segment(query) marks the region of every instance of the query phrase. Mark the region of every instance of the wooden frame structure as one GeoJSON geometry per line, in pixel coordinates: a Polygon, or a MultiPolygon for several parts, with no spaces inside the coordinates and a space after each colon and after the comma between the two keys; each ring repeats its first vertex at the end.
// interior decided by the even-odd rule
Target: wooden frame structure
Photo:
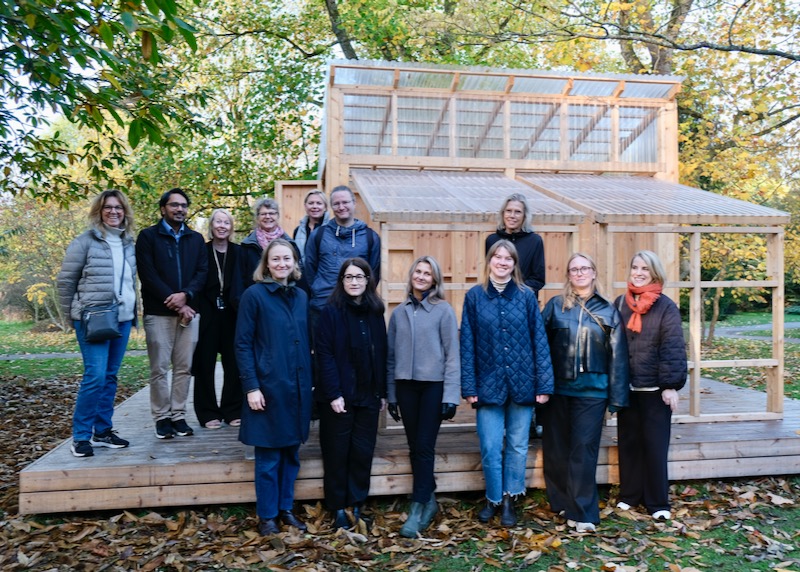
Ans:
{"type": "Polygon", "coordinates": [[[570,252],[578,250],[592,255],[599,263],[606,292],[621,293],[631,253],[643,247],[657,251],[667,267],[669,276],[679,277],[682,262],[691,269],[689,277],[669,283],[668,294],[678,301],[679,288],[689,289],[691,398],[690,413],[677,421],[772,419],[781,416],[783,393],[783,228],[790,218],[786,213],[678,184],[678,132],[676,99],[682,78],[671,76],[604,75],[365,61],[332,61],[329,67],[319,186],[327,191],[340,184],[349,184],[360,198],[358,215],[380,232],[382,239],[382,295],[391,307],[402,299],[407,269],[417,255],[432,254],[443,264],[452,305],[459,311],[465,292],[478,282],[483,256],[483,238],[494,229],[500,203],[513,191],[528,196],[535,230],[544,236],[548,266],[543,302],[563,287],[564,265],[570,252]],[[769,288],[773,306],[773,348],[769,359],[707,360],[701,359],[702,288],[769,288]],[[703,281],[700,274],[700,236],[725,233],[767,236],[767,272],[763,280],[703,281]],[[724,367],[767,367],[767,411],[704,415],[700,404],[700,370],[724,367]],[[691,237],[690,260],[681,260],[681,237],[691,237]]]}

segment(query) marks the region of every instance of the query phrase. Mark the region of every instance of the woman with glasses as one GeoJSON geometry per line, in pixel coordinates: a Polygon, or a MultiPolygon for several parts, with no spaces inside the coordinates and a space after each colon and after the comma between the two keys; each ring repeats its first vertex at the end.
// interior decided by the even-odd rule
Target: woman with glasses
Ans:
{"type": "Polygon", "coordinates": [[[299,261],[292,245],[283,239],[276,239],[267,246],[253,277],[256,283],[246,290],[241,300],[235,338],[236,357],[239,365],[242,388],[246,396],[239,435],[240,441],[255,448],[255,473],[256,501],[260,535],[266,536],[278,533],[282,524],[304,531],[308,527],[292,512],[295,482],[300,467],[299,447],[308,438],[312,405],[312,379],[307,317],[307,294],[295,286],[300,276],[299,261]]]}
{"type": "Polygon", "coordinates": [[[461,394],[475,408],[483,471],[486,484],[486,505],[477,515],[479,521],[488,522],[499,510],[501,526],[514,526],[517,521],[515,500],[526,493],[526,467],[530,426],[534,404],[546,404],[553,389],[553,375],[544,327],[535,294],[520,279],[517,251],[510,241],[500,240],[491,246],[485,261],[482,284],[475,286],[467,292],[463,308],[460,339],[461,345],[461,394]]]}
{"type": "Polygon", "coordinates": [[[678,391],[685,385],[687,374],[687,357],[680,313],[675,303],[662,293],[666,273],[658,256],[650,250],[640,250],[631,259],[627,293],[616,300],[616,305],[621,314],[627,336],[630,372],[630,406],[619,412],[618,419],[620,486],[618,509],[627,510],[642,504],[655,520],[666,520],[671,518],[668,490],[669,486],[667,460],[671,426],[671,417],[678,405],[678,391]]]}
{"type": "Polygon", "coordinates": [[[387,390],[389,414],[398,422],[402,420],[408,444],[413,476],[412,502],[407,519],[400,531],[401,536],[415,538],[419,532],[427,528],[439,509],[434,493],[436,486],[434,475],[435,447],[441,421],[453,418],[460,399],[460,358],[457,321],[454,309],[444,300],[444,286],[440,266],[433,257],[423,256],[414,261],[409,270],[405,301],[396,307],[390,319],[388,331],[387,390]]]}
{"type": "Polygon", "coordinates": [[[129,446],[129,442],[119,437],[113,429],[112,419],[117,385],[117,376],[126,349],[131,328],[136,319],[136,294],[135,279],[137,270],[133,238],[134,228],[133,212],[125,195],[120,190],[112,189],[101,192],[92,202],[89,211],[89,229],[79,236],[69,245],[57,280],[60,302],[64,314],[72,319],[83,360],[84,370],[75,405],[72,428],[73,441],[71,451],[75,457],[91,457],[94,453],[93,447],[124,448],[129,446]],[[118,319],[120,336],[109,340],[93,342],[86,340],[81,324],[82,311],[91,306],[108,305],[118,303],[118,319]]]}
{"type": "Polygon", "coordinates": [[[384,305],[377,293],[372,271],[368,263],[360,258],[349,258],[341,265],[334,289],[320,315],[315,337],[315,351],[319,369],[315,390],[320,417],[320,441],[324,471],[324,494],[326,505],[334,514],[334,528],[347,528],[351,526],[346,509],[352,509],[353,524],[357,524],[362,515],[362,507],[369,493],[372,460],[378,429],[379,413],[385,408],[387,340],[383,315],[384,305]]]}
{"type": "Polygon", "coordinates": [[[200,320],[198,342],[193,356],[192,371],[194,378],[194,409],[199,422],[205,429],[219,429],[224,421],[232,426],[240,426],[242,395],[233,343],[236,324],[236,314],[231,303],[231,292],[242,289],[233,284],[241,279],[238,270],[240,246],[231,241],[234,229],[234,219],[226,209],[214,209],[209,220],[209,239],[207,243],[208,271],[205,286],[198,298],[200,320]],[[224,375],[222,392],[218,403],[215,385],[215,372],[218,353],[221,357],[224,375]]]}
{"type": "Polygon", "coordinates": [[[595,476],[602,428],[606,409],[615,412],[628,405],[628,363],[626,339],[618,310],[600,294],[595,263],[588,255],[577,253],[568,258],[566,283],[562,294],[548,301],[543,316],[549,342],[555,379],[555,391],[547,407],[542,410],[544,428],[543,441],[544,474],[548,496],[552,510],[566,518],[569,526],[580,532],[594,532],[600,520],[595,476]]]}
{"type": "Polygon", "coordinates": [[[514,193],[505,199],[498,215],[498,223],[496,231],[487,237],[485,243],[486,253],[494,243],[500,240],[508,240],[516,247],[519,258],[519,269],[523,282],[537,294],[545,283],[545,258],[542,238],[534,232],[530,222],[531,214],[526,197],[519,193],[514,193]]]}
{"type": "Polygon", "coordinates": [[[267,245],[276,239],[280,238],[290,243],[297,253],[298,260],[302,259],[302,254],[295,243],[285,232],[280,225],[280,212],[278,203],[272,198],[264,197],[255,202],[253,209],[255,217],[255,228],[241,243],[240,265],[241,281],[241,286],[234,294],[234,304],[238,303],[241,293],[254,283],[253,274],[260,262],[262,254],[267,245]]]}

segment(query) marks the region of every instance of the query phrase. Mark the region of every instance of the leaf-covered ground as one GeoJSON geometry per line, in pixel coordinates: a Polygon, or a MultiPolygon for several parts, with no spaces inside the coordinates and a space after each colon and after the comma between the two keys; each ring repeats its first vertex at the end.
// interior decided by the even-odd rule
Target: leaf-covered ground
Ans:
{"type": "MultiPolygon", "coordinates": [[[[511,529],[483,525],[474,520],[480,497],[474,494],[440,495],[442,511],[423,538],[408,541],[396,534],[405,516],[405,498],[378,498],[367,507],[372,519],[349,531],[331,531],[328,515],[320,504],[303,504],[297,510],[309,523],[309,533],[285,532],[274,538],[261,538],[255,531],[254,505],[122,511],[21,517],[17,513],[18,471],[69,435],[70,419],[78,379],[32,381],[9,377],[0,380],[0,483],[0,570],[88,571],[159,570],[291,570],[302,571],[375,570],[442,571],[465,570],[607,570],[688,572],[700,570],[728,571],[767,570],[800,572],[800,513],[800,477],[673,484],[675,519],[669,523],[655,523],[645,514],[603,507],[603,520],[596,535],[577,535],[549,511],[542,491],[530,491],[524,500],[521,524],[511,529]]],[[[601,499],[613,498],[615,489],[602,489],[601,499]]],[[[120,399],[135,390],[120,388],[120,399]]]]}

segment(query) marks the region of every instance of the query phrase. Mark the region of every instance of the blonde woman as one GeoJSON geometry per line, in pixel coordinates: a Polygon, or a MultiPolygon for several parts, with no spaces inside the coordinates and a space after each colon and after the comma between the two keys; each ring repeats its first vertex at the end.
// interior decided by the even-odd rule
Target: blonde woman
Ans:
{"type": "Polygon", "coordinates": [[[93,447],[126,448],[130,443],[115,434],[112,421],[117,384],[117,376],[126,349],[131,328],[136,319],[135,277],[137,269],[133,238],[134,226],[133,213],[125,195],[120,190],[112,189],[101,192],[92,202],[89,214],[89,229],[79,236],[69,245],[57,280],[60,300],[63,312],[72,319],[84,364],[84,371],[77,397],[73,416],[71,452],[77,457],[91,457],[94,453],[93,447]],[[85,308],[95,305],[106,305],[118,302],[119,337],[105,341],[91,342],[86,340],[81,327],[81,314],[85,308]]]}
{"type": "Polygon", "coordinates": [[[521,282],[517,252],[512,242],[501,240],[489,247],[484,268],[483,283],[472,288],[465,297],[460,334],[462,397],[476,409],[477,428],[486,487],[486,505],[477,515],[479,522],[489,522],[500,510],[500,524],[506,527],[517,524],[515,500],[525,494],[525,474],[531,422],[534,404],[544,405],[553,391],[553,374],[544,327],[535,293],[521,282]]]}
{"type": "Polygon", "coordinates": [[[587,254],[575,253],[568,260],[564,293],[548,301],[543,314],[549,342],[556,387],[549,403],[543,410],[543,450],[545,483],[552,510],[566,517],[569,525],[581,532],[594,532],[600,520],[597,487],[595,478],[601,433],[606,409],[615,412],[628,405],[628,363],[626,338],[619,313],[613,305],[600,294],[595,263],[587,254]]]}
{"type": "Polygon", "coordinates": [[[429,526],[438,509],[434,493],[436,486],[434,475],[435,447],[441,421],[453,418],[460,399],[460,357],[457,320],[454,310],[444,299],[444,283],[439,265],[433,257],[423,255],[412,263],[408,275],[405,301],[393,310],[388,329],[387,387],[388,411],[397,422],[402,420],[408,444],[413,476],[412,502],[407,519],[400,531],[401,536],[412,538],[429,526]]]}

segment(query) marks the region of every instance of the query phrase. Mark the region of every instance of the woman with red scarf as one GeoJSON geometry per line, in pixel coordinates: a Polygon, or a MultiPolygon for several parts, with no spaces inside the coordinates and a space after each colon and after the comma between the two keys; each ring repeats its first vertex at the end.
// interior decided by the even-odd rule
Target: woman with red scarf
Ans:
{"type": "Polygon", "coordinates": [[[670,438],[671,416],[678,406],[678,391],[685,385],[687,374],[687,358],[680,313],[674,302],[662,294],[665,277],[664,267],[654,251],[641,250],[632,257],[627,293],[615,301],[626,326],[629,357],[631,390],[629,407],[618,411],[618,426],[620,490],[617,508],[626,510],[642,504],[656,521],[671,519],[668,489],[667,457],[670,438]]]}

